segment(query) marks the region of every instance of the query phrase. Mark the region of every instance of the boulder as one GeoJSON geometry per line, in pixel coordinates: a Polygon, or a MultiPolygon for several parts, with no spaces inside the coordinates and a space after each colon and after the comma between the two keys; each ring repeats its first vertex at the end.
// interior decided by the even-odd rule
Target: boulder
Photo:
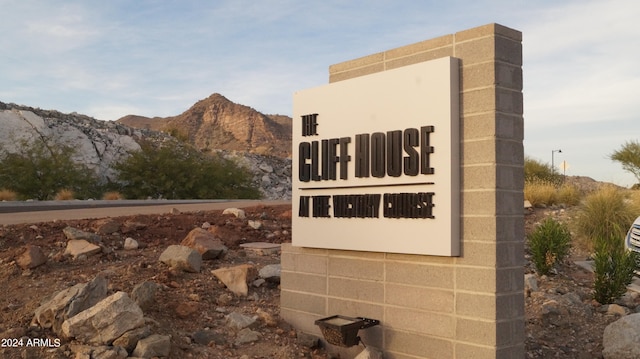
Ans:
{"type": "Polygon", "coordinates": [[[605,359],[627,359],[640,358],[640,313],[636,313],[624,317],[608,325],[605,329],[603,337],[603,350],[602,354],[605,359]]]}
{"type": "Polygon", "coordinates": [[[275,283],[279,283],[280,282],[281,272],[281,264],[270,264],[272,265],[267,265],[260,269],[259,273],[259,277],[264,279],[267,281],[275,283]]]}
{"type": "Polygon", "coordinates": [[[164,263],[175,269],[196,273],[199,272],[202,264],[202,257],[199,252],[189,247],[178,245],[171,245],[161,254],[159,260],[164,263]]]}
{"type": "Polygon", "coordinates": [[[109,345],[126,332],[140,327],[144,325],[143,313],[139,306],[124,292],[119,291],[99,302],[94,306],[64,321],[62,325],[62,335],[67,338],[75,338],[79,341],[94,345],[109,345]]]}
{"type": "Polygon", "coordinates": [[[261,229],[263,225],[261,221],[257,220],[249,220],[248,223],[249,227],[250,227],[257,230],[261,229]]]}
{"type": "Polygon", "coordinates": [[[236,339],[234,343],[236,346],[240,346],[240,345],[252,343],[258,341],[261,334],[248,328],[246,328],[239,331],[236,337],[236,339]]]}
{"type": "Polygon", "coordinates": [[[255,275],[255,269],[252,265],[246,264],[237,266],[217,269],[210,272],[219,279],[230,291],[239,296],[247,296],[248,292],[248,287],[247,282],[254,279],[255,275]]]}
{"type": "Polygon", "coordinates": [[[131,293],[131,297],[142,310],[148,309],[152,306],[155,301],[155,295],[159,285],[154,282],[145,281],[140,283],[133,288],[131,293]]]}
{"type": "Polygon", "coordinates": [[[208,346],[212,342],[218,345],[223,345],[226,341],[224,336],[215,332],[211,330],[201,330],[193,333],[192,338],[195,343],[202,345],[208,346]]]}
{"type": "Polygon", "coordinates": [[[170,336],[166,335],[154,334],[150,336],[139,341],[136,346],[132,354],[133,357],[149,358],[154,357],[165,357],[169,356],[171,348],[170,336]]]}
{"type": "Polygon", "coordinates": [[[50,299],[45,302],[39,307],[35,311],[34,321],[44,328],[51,328],[55,333],[60,334],[62,325],[64,321],[89,308],[107,297],[107,281],[103,276],[98,275],[91,281],[87,283],[82,283],[58,292],[50,299]]]}
{"type": "Polygon", "coordinates": [[[225,317],[227,326],[233,329],[237,330],[241,330],[247,328],[254,328],[257,324],[257,318],[244,315],[240,313],[232,312],[225,317]]]}
{"type": "Polygon", "coordinates": [[[67,245],[65,250],[64,255],[68,255],[75,259],[82,255],[88,256],[96,254],[101,252],[101,247],[91,243],[83,239],[72,239],[67,242],[67,245]]]}
{"type": "Polygon", "coordinates": [[[116,233],[120,231],[120,226],[121,226],[119,222],[111,218],[108,218],[99,220],[93,223],[92,227],[96,232],[97,234],[102,235],[110,235],[116,233]]]}
{"type": "Polygon", "coordinates": [[[39,266],[47,262],[47,258],[42,249],[38,246],[27,245],[25,250],[20,256],[16,258],[16,263],[23,269],[31,269],[39,266]]]}
{"type": "Polygon", "coordinates": [[[123,347],[117,346],[100,346],[93,349],[90,356],[91,359],[124,359],[128,358],[128,353],[123,347]]]}
{"type": "Polygon", "coordinates": [[[139,243],[134,239],[130,237],[127,237],[124,242],[123,248],[126,250],[134,250],[139,248],[139,243]]]}
{"type": "Polygon", "coordinates": [[[147,337],[151,334],[151,330],[148,326],[144,326],[126,332],[117,339],[113,341],[113,346],[119,346],[125,348],[130,354],[135,348],[137,343],[142,339],[147,337]]]}
{"type": "Polygon", "coordinates": [[[224,245],[220,239],[216,238],[214,234],[202,228],[195,228],[187,234],[187,236],[182,240],[181,245],[189,247],[198,251],[201,255],[203,260],[222,258],[228,252],[228,248],[224,245]]]}
{"type": "Polygon", "coordinates": [[[85,240],[96,243],[102,239],[99,235],[81,230],[73,227],[68,226],[63,229],[63,232],[68,240],[85,240]]]}
{"type": "Polygon", "coordinates": [[[222,214],[225,215],[231,214],[240,219],[242,219],[246,218],[245,211],[241,209],[235,208],[227,208],[225,209],[224,209],[222,214]]]}

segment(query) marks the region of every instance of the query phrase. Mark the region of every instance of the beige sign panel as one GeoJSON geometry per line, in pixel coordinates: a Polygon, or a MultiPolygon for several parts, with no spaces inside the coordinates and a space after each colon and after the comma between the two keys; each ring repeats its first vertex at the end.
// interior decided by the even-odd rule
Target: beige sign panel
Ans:
{"type": "Polygon", "coordinates": [[[293,125],[293,245],[305,247],[448,256],[459,256],[459,140],[458,59],[447,57],[300,91],[294,94],[293,125]]]}

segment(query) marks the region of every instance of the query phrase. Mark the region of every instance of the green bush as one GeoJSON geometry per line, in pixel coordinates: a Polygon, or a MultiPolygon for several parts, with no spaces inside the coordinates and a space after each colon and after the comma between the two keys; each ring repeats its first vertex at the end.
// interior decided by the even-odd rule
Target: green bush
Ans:
{"type": "Polygon", "coordinates": [[[585,198],[579,207],[574,222],[576,233],[586,239],[588,243],[595,244],[593,241],[598,238],[617,238],[621,239],[625,236],[628,229],[640,212],[639,206],[633,201],[627,199],[625,193],[621,190],[613,186],[604,186],[592,193],[585,198]]]}
{"type": "Polygon", "coordinates": [[[569,229],[563,224],[550,217],[548,217],[530,233],[528,237],[529,247],[532,256],[532,260],[539,274],[544,275],[549,273],[556,263],[559,263],[568,255],[571,244],[571,235],[569,229]]]}
{"type": "Polygon", "coordinates": [[[637,253],[624,248],[623,238],[619,237],[598,237],[595,241],[594,266],[595,277],[594,288],[594,297],[600,304],[609,304],[622,296],[626,291],[633,278],[637,263],[638,257],[637,253]]]}
{"type": "Polygon", "coordinates": [[[230,160],[214,155],[205,155],[186,144],[177,142],[168,142],[159,147],[149,143],[141,143],[141,150],[133,153],[129,157],[118,163],[114,167],[119,173],[116,183],[121,183],[120,188],[115,188],[127,198],[137,199],[152,198],[182,199],[245,198],[260,198],[260,191],[251,183],[252,177],[249,171],[230,160]]]}
{"type": "Polygon", "coordinates": [[[16,192],[21,199],[51,200],[62,188],[71,191],[79,198],[88,198],[94,196],[99,190],[98,181],[94,171],[84,165],[76,163],[73,159],[75,152],[73,148],[59,144],[50,143],[46,139],[32,143],[22,142],[19,146],[18,151],[10,153],[4,149],[0,149],[0,187],[16,192]]]}

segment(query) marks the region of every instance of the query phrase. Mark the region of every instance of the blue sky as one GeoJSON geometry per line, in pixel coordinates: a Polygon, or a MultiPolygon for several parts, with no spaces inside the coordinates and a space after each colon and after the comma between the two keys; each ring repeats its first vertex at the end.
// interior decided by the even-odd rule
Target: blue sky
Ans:
{"type": "Polygon", "coordinates": [[[494,22],[523,31],[524,75],[525,154],[550,164],[552,150],[563,149],[554,156],[555,163],[568,162],[567,175],[582,175],[627,186],[637,181],[607,156],[627,141],[640,139],[640,29],[637,23],[640,12],[638,0],[587,0],[549,1],[501,0],[446,1],[336,0],[312,1],[277,0],[267,1],[222,0],[112,0],[106,1],[0,0],[0,101],[68,112],[78,112],[103,120],[115,120],[127,114],[162,117],[180,114],[197,101],[217,92],[238,103],[252,107],[263,113],[292,115],[292,96],[295,91],[328,83],[328,65],[494,22]]]}

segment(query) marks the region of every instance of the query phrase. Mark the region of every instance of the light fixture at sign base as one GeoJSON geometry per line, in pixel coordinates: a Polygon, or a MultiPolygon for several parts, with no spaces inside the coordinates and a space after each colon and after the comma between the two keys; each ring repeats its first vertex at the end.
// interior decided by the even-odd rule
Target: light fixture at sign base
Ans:
{"type": "Polygon", "coordinates": [[[359,317],[354,318],[340,315],[336,315],[325,318],[316,320],[314,324],[319,326],[324,337],[327,342],[333,345],[344,347],[349,347],[357,345],[361,342],[361,338],[357,335],[359,330],[368,328],[379,324],[378,320],[359,317]]]}

